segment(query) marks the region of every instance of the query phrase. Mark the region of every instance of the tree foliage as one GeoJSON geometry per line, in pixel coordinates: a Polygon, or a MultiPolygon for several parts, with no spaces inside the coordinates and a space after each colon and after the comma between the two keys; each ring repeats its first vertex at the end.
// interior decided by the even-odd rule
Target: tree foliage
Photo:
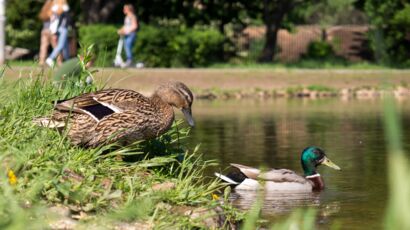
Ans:
{"type": "MultiPolygon", "coordinates": [[[[110,16],[112,16],[115,9],[120,8],[119,6],[122,6],[123,2],[123,0],[114,0],[116,1],[108,0],[80,0],[80,4],[82,12],[81,14],[82,16],[82,22],[87,23],[85,24],[102,23],[106,23],[110,21],[110,16]]],[[[118,11],[122,12],[121,10],[118,11]]]]}
{"type": "Polygon", "coordinates": [[[396,0],[366,0],[365,5],[365,10],[370,19],[370,22],[373,27],[370,36],[372,48],[375,52],[376,58],[379,62],[388,64],[397,63],[405,63],[410,64],[410,3],[406,3],[406,1],[396,0]]]}
{"type": "Polygon", "coordinates": [[[290,0],[286,1],[278,0],[263,0],[263,4],[259,5],[263,8],[260,9],[263,14],[263,21],[265,25],[266,30],[265,37],[265,45],[259,60],[263,62],[272,62],[274,57],[277,41],[277,34],[284,21],[285,17],[298,7],[306,6],[306,4],[312,4],[316,2],[322,0],[290,0]]]}
{"type": "MultiPolygon", "coordinates": [[[[277,46],[277,34],[280,28],[291,28],[293,24],[308,23],[320,24],[323,28],[331,25],[343,23],[367,23],[365,12],[373,29],[370,34],[371,43],[377,60],[387,63],[404,63],[410,59],[410,3],[400,0],[261,0],[257,1],[241,0],[230,1],[216,0],[171,0],[167,1],[155,0],[136,0],[131,2],[135,7],[139,19],[142,24],[162,27],[171,26],[194,29],[198,27],[204,26],[218,30],[225,38],[225,43],[237,38],[248,25],[264,25],[266,31],[263,48],[259,57],[260,61],[269,62],[273,61],[277,46]]],[[[27,48],[35,52],[38,50],[42,23],[38,18],[38,14],[44,2],[39,0],[8,0],[6,9],[7,23],[7,44],[27,48]]],[[[105,24],[120,25],[123,21],[122,5],[129,1],[121,0],[116,1],[104,0],[68,0],[76,27],[80,27],[87,24],[105,24]]]]}
{"type": "Polygon", "coordinates": [[[32,49],[38,47],[40,39],[40,30],[42,25],[38,17],[42,4],[35,0],[7,0],[6,16],[7,20],[6,29],[6,41],[8,45],[17,46],[32,49]]]}
{"type": "MultiPolygon", "coordinates": [[[[224,40],[224,36],[216,29],[205,27],[190,28],[170,25],[166,26],[152,26],[144,24],[142,25],[144,29],[138,32],[138,38],[135,45],[136,60],[144,62],[145,66],[150,67],[192,67],[205,66],[215,62],[221,61],[220,53],[224,40]]],[[[97,58],[97,65],[110,65],[114,58],[118,37],[115,26],[100,24],[93,24],[80,27],[80,42],[85,45],[97,42],[94,47],[97,58]]]]}

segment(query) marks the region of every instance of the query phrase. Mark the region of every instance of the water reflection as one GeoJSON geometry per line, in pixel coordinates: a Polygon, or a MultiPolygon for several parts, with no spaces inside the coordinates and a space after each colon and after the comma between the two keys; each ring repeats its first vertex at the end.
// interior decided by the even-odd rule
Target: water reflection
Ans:
{"type": "MultiPolygon", "coordinates": [[[[306,206],[311,207],[318,207],[320,204],[320,193],[269,193],[263,194],[264,199],[263,200],[262,212],[265,215],[281,214],[289,211],[296,207],[306,206]]],[[[254,205],[258,198],[259,193],[255,192],[252,192],[241,190],[233,192],[230,198],[234,205],[240,208],[245,209],[250,209],[254,205]]]]}
{"type": "MultiPolygon", "coordinates": [[[[313,145],[322,147],[330,158],[344,170],[340,172],[322,167],[318,168],[326,183],[326,190],[319,194],[306,197],[296,197],[296,202],[286,202],[295,199],[284,196],[267,197],[264,206],[264,211],[275,218],[285,215],[296,207],[317,206],[319,210],[329,210],[325,207],[337,207],[329,209],[338,211],[322,223],[324,228],[330,227],[335,222],[346,224],[352,229],[359,228],[364,224],[371,229],[381,228],[382,220],[387,198],[386,167],[385,146],[382,119],[381,104],[378,100],[356,101],[343,101],[336,99],[310,100],[282,100],[266,101],[197,101],[194,106],[193,111],[197,124],[191,133],[190,143],[201,143],[201,149],[207,159],[217,159],[220,163],[220,169],[225,169],[231,162],[257,167],[265,167],[286,168],[302,173],[300,162],[300,153],[306,146],[313,145]]],[[[410,109],[408,101],[400,101],[400,108],[402,116],[403,127],[407,127],[410,123],[410,109]]],[[[245,209],[250,202],[246,194],[237,194],[236,204],[245,209]]],[[[404,129],[404,147],[408,151],[410,140],[409,130],[404,129]]]]}
{"type": "MultiPolygon", "coordinates": [[[[316,192],[317,193],[270,193],[264,194],[264,197],[262,209],[262,215],[263,217],[272,221],[282,218],[284,213],[288,213],[297,208],[304,207],[315,208],[317,213],[316,215],[318,226],[330,223],[331,217],[337,215],[340,210],[340,202],[336,201],[321,203],[321,194],[316,192]]],[[[231,195],[231,202],[237,207],[248,211],[255,203],[258,198],[258,193],[252,193],[241,191],[237,191],[231,195]]]]}

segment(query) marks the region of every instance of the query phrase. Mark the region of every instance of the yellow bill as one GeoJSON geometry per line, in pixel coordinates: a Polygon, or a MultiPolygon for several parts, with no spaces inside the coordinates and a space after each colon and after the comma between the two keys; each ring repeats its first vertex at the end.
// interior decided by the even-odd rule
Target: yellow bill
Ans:
{"type": "Polygon", "coordinates": [[[341,170],[341,168],[334,163],[329,159],[326,157],[324,157],[324,160],[320,163],[323,165],[325,165],[336,170],[341,170]]]}

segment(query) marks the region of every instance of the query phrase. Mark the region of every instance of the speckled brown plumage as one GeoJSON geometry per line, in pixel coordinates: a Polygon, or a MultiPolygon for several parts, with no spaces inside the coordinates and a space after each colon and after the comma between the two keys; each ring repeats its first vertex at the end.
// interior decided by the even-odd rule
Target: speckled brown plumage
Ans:
{"type": "Polygon", "coordinates": [[[173,107],[181,108],[191,126],[193,122],[191,115],[191,107],[193,100],[192,92],[183,83],[177,82],[172,82],[161,86],[157,89],[151,97],[146,97],[139,93],[131,90],[121,89],[108,89],[86,94],[64,101],[57,103],[54,111],[47,123],[42,120],[40,125],[64,128],[68,128],[68,136],[73,144],[88,147],[95,147],[104,144],[116,142],[123,144],[128,144],[138,140],[142,140],[154,138],[166,132],[171,126],[174,119],[173,107]]]}

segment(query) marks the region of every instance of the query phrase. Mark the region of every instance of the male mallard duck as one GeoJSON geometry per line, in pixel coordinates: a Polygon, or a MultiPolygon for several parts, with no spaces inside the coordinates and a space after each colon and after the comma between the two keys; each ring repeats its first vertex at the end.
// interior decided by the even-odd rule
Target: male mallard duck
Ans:
{"type": "Polygon", "coordinates": [[[116,142],[123,144],[131,143],[137,140],[143,140],[157,137],[166,132],[172,125],[174,118],[173,106],[182,110],[189,125],[194,126],[191,110],[191,106],[193,101],[193,94],[186,85],[180,82],[172,82],[161,86],[155,91],[151,97],[146,97],[139,93],[131,90],[121,89],[108,89],[82,95],[63,101],[58,102],[55,107],[51,118],[41,118],[34,121],[43,126],[54,128],[64,128],[68,126],[68,136],[73,144],[88,147],[94,147],[104,144],[116,142]]]}
{"type": "Polygon", "coordinates": [[[325,165],[340,171],[338,166],[329,160],[323,150],[317,147],[306,147],[301,154],[301,162],[304,173],[304,177],[299,175],[292,171],[287,169],[272,169],[262,172],[258,169],[238,164],[232,164],[230,165],[240,170],[236,173],[231,173],[226,176],[216,173],[215,175],[225,181],[234,186],[236,190],[257,190],[260,186],[258,181],[265,181],[265,189],[268,191],[319,191],[324,189],[324,182],[320,174],[315,171],[318,165],[325,165]]]}

